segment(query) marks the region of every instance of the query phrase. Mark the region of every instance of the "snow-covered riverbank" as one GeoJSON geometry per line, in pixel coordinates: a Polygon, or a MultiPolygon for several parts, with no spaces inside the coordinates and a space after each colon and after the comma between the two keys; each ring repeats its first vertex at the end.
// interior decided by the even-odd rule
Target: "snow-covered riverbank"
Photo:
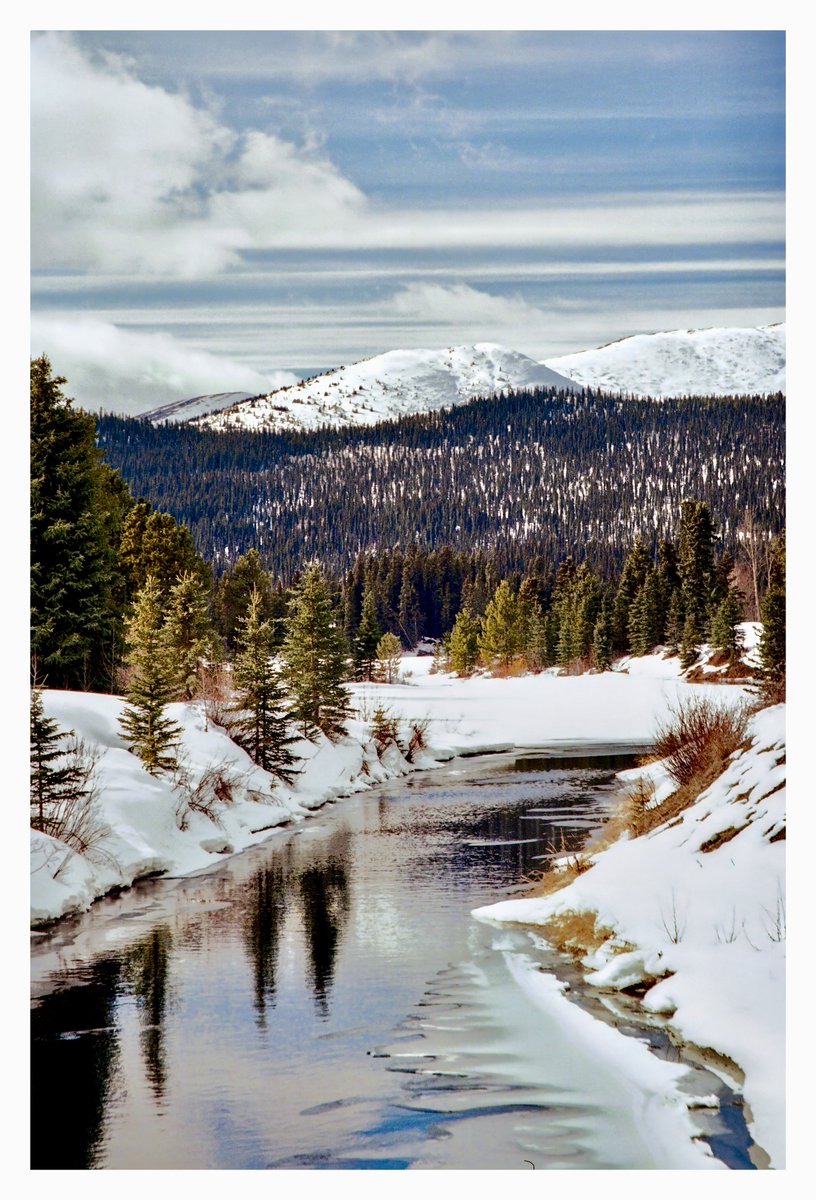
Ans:
{"type": "MultiPolygon", "coordinates": [[[[722,774],[681,814],[639,837],[625,837],[591,858],[592,865],[564,888],[542,897],[506,901],[475,911],[481,919],[545,927],[573,914],[591,914],[598,929],[606,932],[599,949],[583,958],[587,981],[604,989],[642,988],[644,1009],[665,1016],[680,1039],[731,1060],[744,1075],[743,1089],[751,1132],[776,1169],[785,1165],[785,708],[781,704],[756,714],[748,726],[746,746],[734,754],[722,774]]],[[[653,803],[667,800],[672,783],[657,764],[624,775],[652,774],[657,786],[653,803]]]]}
{"type": "Polygon", "coordinates": [[[464,678],[433,672],[430,657],[403,657],[400,683],[351,685],[358,718],[349,722],[347,736],[334,745],[325,739],[297,744],[300,772],[291,788],[282,785],[261,769],[216,725],[207,720],[202,703],[172,704],[167,711],[183,730],[179,756],[185,778],[149,775],[127,748],[119,729],[122,698],[91,693],[44,691],[44,709],[65,731],[72,730],[98,757],[96,819],[102,833],[91,853],[81,856],[43,833],[31,833],[31,920],[37,924],[87,909],[96,897],[151,873],[190,874],[267,838],[279,826],[302,819],[327,802],[413,770],[430,768],[456,754],[564,743],[648,744],[657,724],[683,695],[707,692],[736,701],[743,693],[740,688],[688,684],[679,677],[678,661],[652,656],[627,670],[569,678],[547,673],[510,679],[464,678]],[[378,705],[388,710],[408,736],[411,723],[426,724],[426,748],[413,755],[410,764],[393,744],[379,755],[370,735],[370,718],[378,705]],[[220,771],[232,796],[229,803],[213,795],[206,776],[220,771]]]}

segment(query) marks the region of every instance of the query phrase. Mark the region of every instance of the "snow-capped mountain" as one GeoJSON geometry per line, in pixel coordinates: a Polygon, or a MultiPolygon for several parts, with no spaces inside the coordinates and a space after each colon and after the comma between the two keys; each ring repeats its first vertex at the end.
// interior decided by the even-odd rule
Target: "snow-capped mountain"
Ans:
{"type": "Polygon", "coordinates": [[[153,424],[180,423],[218,411],[252,397],[253,393],[242,391],[233,391],[200,396],[188,399],[172,402],[138,414],[140,417],[149,419],[153,424]]]}
{"type": "Polygon", "coordinates": [[[673,331],[631,336],[595,349],[547,359],[545,365],[584,385],[648,396],[719,395],[785,392],[786,340],[785,323],[750,328],[715,328],[673,331]]]}
{"type": "Polygon", "coordinates": [[[197,425],[214,429],[280,430],[372,424],[387,419],[463,403],[475,396],[492,394],[510,388],[542,386],[580,390],[580,385],[527,356],[490,342],[437,350],[395,350],[336,369],[254,399],[246,400],[193,421],[197,425]]]}

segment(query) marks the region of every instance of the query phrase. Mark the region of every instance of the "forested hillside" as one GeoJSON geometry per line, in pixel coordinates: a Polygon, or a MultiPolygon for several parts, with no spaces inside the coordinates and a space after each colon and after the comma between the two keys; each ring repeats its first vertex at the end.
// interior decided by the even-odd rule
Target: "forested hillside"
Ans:
{"type": "Polygon", "coordinates": [[[689,398],[657,402],[592,392],[577,398],[552,391],[524,391],[363,429],[274,434],[203,431],[186,427],[154,427],[147,421],[111,416],[98,418],[99,439],[111,466],[118,467],[131,490],[190,526],[198,550],[220,570],[255,545],[266,568],[286,582],[309,557],[317,557],[333,572],[343,571],[360,552],[411,544],[491,551],[500,573],[521,569],[535,555],[553,563],[576,552],[605,574],[617,570],[627,549],[640,537],[650,549],[673,526],[683,498],[704,499],[718,515],[724,548],[734,548],[735,528],[747,507],[771,533],[784,523],[784,397],[689,398]]]}

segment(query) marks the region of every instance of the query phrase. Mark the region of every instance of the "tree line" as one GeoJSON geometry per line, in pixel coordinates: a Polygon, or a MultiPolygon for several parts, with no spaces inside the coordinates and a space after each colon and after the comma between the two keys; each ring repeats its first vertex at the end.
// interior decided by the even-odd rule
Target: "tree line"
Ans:
{"type": "MultiPolygon", "coordinates": [[[[705,500],[682,501],[676,536],[630,543],[618,571],[599,571],[588,555],[531,556],[511,571],[502,571],[503,556],[493,549],[458,549],[449,545],[361,552],[344,573],[313,561],[299,563],[287,585],[270,574],[255,546],[238,555],[217,578],[196,548],[190,530],[145,500],[136,501],[96,444],[94,419],[75,409],[44,356],[31,363],[32,445],[31,457],[32,655],[32,804],[35,823],[45,830],[67,795],[89,793],[87,759],[66,757],[65,737],[43,713],[40,686],[125,692],[122,734],[150,772],[173,770],[180,729],[166,710],[169,703],[204,695],[228,662],[230,732],[260,765],[284,781],[293,777],[295,735],[341,737],[349,711],[348,679],[395,678],[402,649],[414,649],[424,636],[435,642],[439,663],[466,676],[478,667],[497,673],[557,666],[569,670],[605,670],[620,653],[644,654],[658,644],[677,649],[685,667],[695,662],[701,642],[710,641],[731,661],[739,651],[736,630],[745,605],[734,560],[705,500]]],[[[763,689],[769,698],[785,695],[785,532],[773,540],[752,514],[742,522],[743,574],[757,594],[765,627],[761,645],[763,689]]]]}

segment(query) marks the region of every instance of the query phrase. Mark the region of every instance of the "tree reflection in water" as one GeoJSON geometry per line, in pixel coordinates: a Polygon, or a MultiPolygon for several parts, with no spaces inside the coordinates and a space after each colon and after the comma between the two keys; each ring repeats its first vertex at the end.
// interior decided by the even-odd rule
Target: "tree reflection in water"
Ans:
{"type": "Polygon", "coordinates": [[[127,949],[124,962],[125,970],[138,1003],[142,1025],[140,1040],[146,1075],[156,1101],[161,1100],[165,1092],[167,1075],[165,1059],[164,1030],[167,1002],[168,965],[173,944],[172,935],[168,926],[162,925],[153,930],[147,937],[127,949]]]}
{"type": "Polygon", "coordinates": [[[254,985],[254,1002],[259,1026],[265,1025],[267,1006],[274,1008],[276,993],[276,975],[280,938],[288,904],[287,890],[288,872],[277,862],[270,866],[257,871],[247,886],[243,924],[244,940],[252,960],[254,985]]]}
{"type": "Polygon", "coordinates": [[[31,1097],[32,1169],[88,1169],[95,1165],[103,1141],[104,1121],[119,1056],[118,1032],[113,1021],[121,964],[112,957],[95,961],[82,982],[54,992],[40,1000],[32,1012],[31,1097]]]}
{"type": "Polygon", "coordinates": [[[307,938],[311,970],[311,981],[318,1013],[325,1020],[329,1014],[328,998],[333,980],[335,961],[339,942],[350,908],[350,900],[346,868],[337,858],[333,857],[323,864],[310,867],[301,873],[298,882],[305,933],[307,938]]]}

